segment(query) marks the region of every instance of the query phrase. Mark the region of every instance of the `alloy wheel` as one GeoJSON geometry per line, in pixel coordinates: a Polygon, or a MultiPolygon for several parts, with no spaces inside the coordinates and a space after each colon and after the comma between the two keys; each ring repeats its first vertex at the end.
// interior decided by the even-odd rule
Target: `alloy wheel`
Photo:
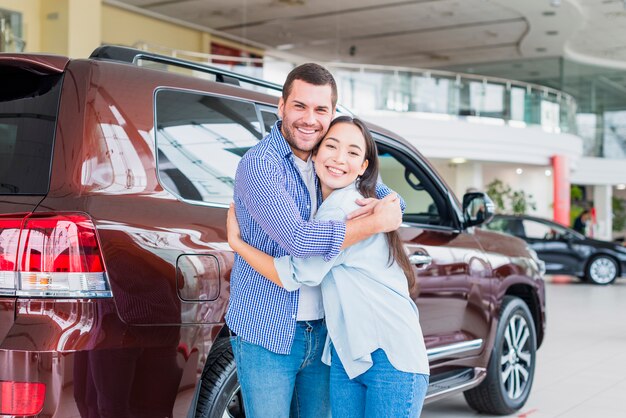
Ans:
{"type": "Polygon", "coordinates": [[[529,337],[530,333],[528,325],[524,317],[518,314],[514,314],[510,319],[504,335],[504,340],[500,363],[501,367],[501,381],[505,391],[512,400],[520,398],[523,394],[531,376],[532,364],[532,356],[529,337]]]}
{"type": "Polygon", "coordinates": [[[613,281],[617,274],[617,268],[614,261],[606,257],[599,257],[593,260],[589,268],[589,273],[590,277],[595,283],[600,284],[607,284],[613,281]]]}
{"type": "Polygon", "coordinates": [[[230,398],[223,413],[222,418],[245,418],[243,403],[243,399],[241,390],[240,385],[238,385],[230,398]]]}

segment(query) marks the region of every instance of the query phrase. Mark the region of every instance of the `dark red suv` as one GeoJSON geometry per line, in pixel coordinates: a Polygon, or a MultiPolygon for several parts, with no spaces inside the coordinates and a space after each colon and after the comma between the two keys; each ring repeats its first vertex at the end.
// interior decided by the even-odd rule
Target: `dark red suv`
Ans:
{"type": "MultiPolygon", "coordinates": [[[[277,119],[277,86],[216,68],[119,47],[99,47],[89,59],[75,60],[57,56],[0,54],[0,366],[0,414],[12,416],[75,417],[244,417],[225,320],[233,255],[226,242],[225,221],[227,204],[231,201],[235,169],[242,154],[264,136],[277,119]]],[[[522,407],[528,396],[534,376],[536,350],[543,338],[545,325],[544,286],[540,264],[523,241],[473,227],[489,218],[491,207],[483,193],[467,194],[461,206],[426,160],[409,143],[380,128],[372,126],[379,148],[383,181],[403,196],[407,205],[401,233],[415,268],[418,286],[414,292],[427,345],[432,374],[428,401],[463,390],[471,407],[484,412],[508,414],[522,407]]]]}

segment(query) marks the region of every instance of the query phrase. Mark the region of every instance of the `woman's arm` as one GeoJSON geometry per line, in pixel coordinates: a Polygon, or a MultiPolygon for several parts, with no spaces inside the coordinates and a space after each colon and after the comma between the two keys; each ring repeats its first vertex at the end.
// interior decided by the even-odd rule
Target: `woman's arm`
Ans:
{"type": "Polygon", "coordinates": [[[227,228],[228,242],[231,248],[236,252],[252,267],[260,274],[279,286],[284,287],[280,279],[277,271],[274,265],[274,258],[267,254],[248,244],[241,238],[239,225],[235,213],[234,204],[231,202],[227,217],[227,228]]]}
{"type": "MultiPolygon", "coordinates": [[[[289,291],[297,290],[303,285],[314,286],[319,285],[331,269],[342,262],[347,252],[342,251],[338,256],[327,262],[320,256],[304,259],[287,256],[275,258],[246,243],[241,237],[240,230],[233,204],[231,204],[227,215],[227,226],[228,242],[232,249],[236,252],[254,269],[260,274],[277,285],[289,291]]],[[[342,211],[331,213],[333,218],[341,218],[346,215],[342,211]]]]}

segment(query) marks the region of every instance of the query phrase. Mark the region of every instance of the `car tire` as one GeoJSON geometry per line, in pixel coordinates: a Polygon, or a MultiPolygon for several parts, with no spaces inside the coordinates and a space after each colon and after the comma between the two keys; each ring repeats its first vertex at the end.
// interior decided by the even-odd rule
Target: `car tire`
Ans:
{"type": "Polygon", "coordinates": [[[596,255],[588,263],[586,268],[585,275],[588,282],[598,285],[607,285],[614,282],[618,274],[618,266],[616,261],[611,257],[604,255],[596,255]]]}
{"type": "Polygon", "coordinates": [[[470,407],[479,412],[497,415],[508,415],[522,408],[529,396],[534,376],[536,353],[536,334],[535,325],[528,307],[521,299],[516,297],[506,296],[501,304],[500,318],[497,328],[495,343],[491,355],[485,380],[477,387],[464,392],[464,396],[470,407]]]}
{"type": "Polygon", "coordinates": [[[236,366],[232,350],[230,338],[222,338],[215,342],[207,360],[201,379],[201,385],[196,408],[196,418],[241,418],[245,417],[241,393],[236,371],[236,366]]]}

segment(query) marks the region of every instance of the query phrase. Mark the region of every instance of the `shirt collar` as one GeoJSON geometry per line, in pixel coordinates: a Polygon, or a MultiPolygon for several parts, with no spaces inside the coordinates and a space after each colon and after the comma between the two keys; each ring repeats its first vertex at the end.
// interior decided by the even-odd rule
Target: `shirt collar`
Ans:
{"type": "Polygon", "coordinates": [[[276,148],[280,155],[287,157],[292,154],[292,150],[290,146],[286,140],[283,136],[281,131],[282,121],[278,120],[274,125],[271,130],[269,136],[270,139],[276,148]]]}

